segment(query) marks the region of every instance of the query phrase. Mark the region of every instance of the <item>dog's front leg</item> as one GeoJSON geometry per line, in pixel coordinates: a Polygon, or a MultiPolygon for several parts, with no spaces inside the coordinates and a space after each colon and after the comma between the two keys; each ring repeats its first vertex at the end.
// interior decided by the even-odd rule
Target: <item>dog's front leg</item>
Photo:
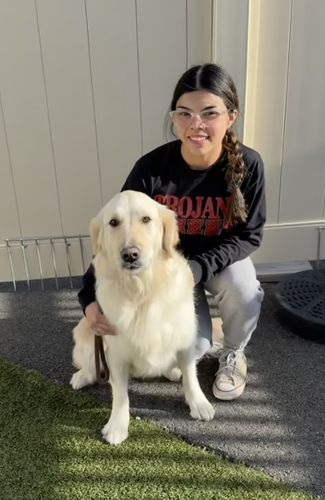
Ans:
{"type": "Polygon", "coordinates": [[[177,353],[178,363],[182,372],[182,379],[185,398],[190,408],[190,413],[193,418],[208,421],[213,419],[215,412],[213,407],[203,393],[198,380],[196,366],[196,362],[191,349],[177,353]]]}
{"type": "Polygon", "coordinates": [[[122,442],[127,438],[128,434],[129,418],[130,420],[129,411],[128,386],[128,376],[129,374],[128,365],[120,360],[117,363],[110,359],[110,382],[112,389],[112,410],[109,420],[102,430],[102,435],[105,440],[111,444],[118,444],[122,442]]]}

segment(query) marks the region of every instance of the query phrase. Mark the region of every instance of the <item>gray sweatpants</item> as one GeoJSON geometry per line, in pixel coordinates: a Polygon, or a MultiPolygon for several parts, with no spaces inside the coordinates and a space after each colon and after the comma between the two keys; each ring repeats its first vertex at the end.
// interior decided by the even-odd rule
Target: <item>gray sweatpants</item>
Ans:
{"type": "Polygon", "coordinates": [[[197,346],[197,358],[200,358],[209,349],[212,339],[212,324],[205,292],[206,290],[215,296],[220,313],[221,319],[223,323],[224,343],[225,348],[239,349],[243,350],[249,341],[253,332],[256,328],[260,313],[264,293],[259,282],[256,277],[256,273],[254,265],[250,257],[248,257],[229,266],[223,271],[217,274],[206,283],[198,285],[195,290],[196,296],[196,311],[198,319],[199,336],[197,346]]]}

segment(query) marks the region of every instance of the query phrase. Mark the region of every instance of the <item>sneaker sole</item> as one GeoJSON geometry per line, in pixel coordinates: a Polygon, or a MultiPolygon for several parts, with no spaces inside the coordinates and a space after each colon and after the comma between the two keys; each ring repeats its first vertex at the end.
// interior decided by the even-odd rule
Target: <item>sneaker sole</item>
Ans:
{"type": "Polygon", "coordinates": [[[231,400],[236,399],[242,395],[246,386],[246,382],[245,381],[242,385],[233,390],[229,391],[220,391],[217,387],[215,383],[213,383],[212,390],[213,394],[216,399],[223,400],[231,400]]]}

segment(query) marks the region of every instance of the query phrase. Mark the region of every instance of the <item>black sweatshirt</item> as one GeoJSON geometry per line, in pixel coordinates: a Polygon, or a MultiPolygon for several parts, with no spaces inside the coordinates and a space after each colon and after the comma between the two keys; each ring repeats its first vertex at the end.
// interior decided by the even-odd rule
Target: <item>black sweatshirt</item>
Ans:
{"type": "MultiPolygon", "coordinates": [[[[225,218],[230,197],[225,178],[227,160],[224,155],[208,170],[192,170],[181,156],[181,142],[177,140],[158,147],[138,160],[123,186],[122,190],[134,190],[144,192],[152,198],[177,212],[181,248],[185,256],[189,259],[196,282],[205,282],[234,262],[245,258],[260,246],[266,216],[264,174],[263,161],[257,152],[243,145],[241,149],[245,165],[245,177],[240,187],[245,199],[248,215],[246,222],[231,226],[226,224],[225,218]]],[[[83,278],[83,289],[78,293],[79,301],[84,310],[87,305],[95,300],[95,278],[92,264],[83,278]]]]}

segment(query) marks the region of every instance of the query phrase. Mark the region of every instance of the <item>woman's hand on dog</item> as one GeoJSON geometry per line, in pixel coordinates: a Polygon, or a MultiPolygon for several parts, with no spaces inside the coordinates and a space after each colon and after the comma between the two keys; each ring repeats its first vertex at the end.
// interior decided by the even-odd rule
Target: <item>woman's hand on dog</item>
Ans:
{"type": "Polygon", "coordinates": [[[91,303],[85,309],[85,315],[89,325],[91,329],[95,331],[98,335],[116,335],[116,332],[113,326],[109,324],[105,316],[102,314],[98,305],[95,301],[91,303]]]}

